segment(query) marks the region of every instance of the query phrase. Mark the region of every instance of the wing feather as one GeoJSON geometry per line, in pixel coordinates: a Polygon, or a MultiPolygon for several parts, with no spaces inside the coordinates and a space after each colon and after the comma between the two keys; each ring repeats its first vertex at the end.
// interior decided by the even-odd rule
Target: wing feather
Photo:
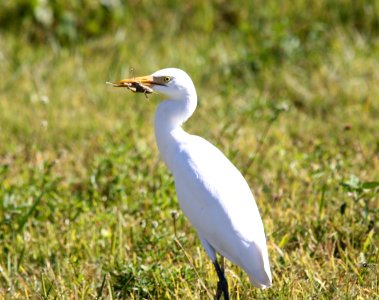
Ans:
{"type": "Polygon", "coordinates": [[[262,221],[252,193],[245,179],[234,165],[213,145],[200,137],[189,135],[188,139],[178,145],[180,151],[175,151],[175,155],[172,159],[171,168],[174,176],[178,200],[182,210],[196,229],[201,239],[205,240],[218,252],[229,260],[243,268],[249,275],[250,280],[255,287],[269,287],[271,283],[271,276],[267,251],[266,240],[262,221]]]}

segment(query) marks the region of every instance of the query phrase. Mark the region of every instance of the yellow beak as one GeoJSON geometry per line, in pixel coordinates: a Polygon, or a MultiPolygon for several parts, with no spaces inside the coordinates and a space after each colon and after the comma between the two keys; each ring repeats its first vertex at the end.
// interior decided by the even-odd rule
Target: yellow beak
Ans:
{"type": "Polygon", "coordinates": [[[147,76],[135,77],[127,79],[123,79],[115,82],[107,82],[107,84],[109,84],[115,87],[124,87],[128,88],[134,85],[142,84],[142,85],[150,87],[151,86],[155,84],[160,84],[156,82],[154,82],[154,77],[150,75],[147,76]]]}

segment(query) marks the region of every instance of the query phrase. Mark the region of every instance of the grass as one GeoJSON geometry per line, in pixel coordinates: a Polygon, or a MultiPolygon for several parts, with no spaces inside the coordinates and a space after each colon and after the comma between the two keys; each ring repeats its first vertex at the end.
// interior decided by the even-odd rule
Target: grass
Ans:
{"type": "Polygon", "coordinates": [[[182,22],[179,18],[191,14],[191,5],[184,6],[175,13],[167,7],[153,11],[145,1],[141,9],[149,12],[149,19],[135,17],[128,25],[77,45],[64,47],[52,38],[45,44],[32,43],[23,35],[1,32],[0,40],[0,297],[6,299],[208,299],[214,295],[217,277],[191,226],[178,207],[172,177],[159,158],[153,135],[153,115],[160,97],[150,98],[107,87],[104,82],[128,76],[132,66],[136,75],[144,75],[163,67],[176,66],[186,70],[194,80],[199,96],[198,110],[184,128],[213,142],[242,170],[255,194],[265,226],[273,274],[274,287],[264,291],[253,288],[240,268],[227,263],[227,275],[232,299],[375,299],[379,293],[378,279],[379,135],[379,61],[377,9],[357,2],[358,8],[349,8],[347,3],[310,5],[297,1],[280,8],[271,0],[264,7],[258,0],[256,11],[252,6],[240,11],[231,4],[219,13],[216,5],[204,5],[204,12],[182,22]],[[237,18],[239,22],[236,28],[230,23],[237,18]],[[158,22],[160,12],[165,22],[158,22]]]}

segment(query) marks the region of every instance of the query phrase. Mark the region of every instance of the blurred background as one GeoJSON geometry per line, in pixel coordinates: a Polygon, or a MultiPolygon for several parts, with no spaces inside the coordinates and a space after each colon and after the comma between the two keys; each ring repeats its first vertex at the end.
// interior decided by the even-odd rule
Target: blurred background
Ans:
{"type": "Polygon", "coordinates": [[[177,221],[178,236],[174,236],[170,211],[178,210],[172,178],[160,160],[153,136],[153,115],[160,96],[153,95],[146,101],[145,96],[106,86],[105,82],[132,76],[146,75],[164,67],[178,67],[190,74],[197,88],[199,98],[198,109],[185,127],[190,132],[204,137],[220,148],[242,171],[254,191],[265,225],[274,277],[274,287],[266,291],[253,290],[244,273],[228,264],[232,298],[249,299],[253,297],[276,299],[325,297],[373,299],[378,292],[379,106],[379,1],[266,1],[133,1],[111,0],[92,1],[2,0],[0,7],[0,296],[7,298],[57,298],[203,299],[213,294],[216,277],[188,221],[181,214],[177,221]]]}

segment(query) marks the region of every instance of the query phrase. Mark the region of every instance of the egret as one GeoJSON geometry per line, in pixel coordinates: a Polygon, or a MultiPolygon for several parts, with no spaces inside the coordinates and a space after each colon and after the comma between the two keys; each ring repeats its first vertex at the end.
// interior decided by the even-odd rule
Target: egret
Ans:
{"type": "Polygon", "coordinates": [[[154,122],[156,142],[163,160],[174,176],[177,198],[181,208],[196,230],[199,238],[214,266],[219,279],[217,287],[216,300],[224,293],[224,299],[229,299],[228,284],[223,270],[217,260],[216,253],[226,258],[243,269],[248,275],[251,283],[257,288],[267,288],[271,286],[272,281],[265,235],[262,220],[252,193],[246,181],[239,171],[218,148],[203,138],[189,134],[182,129],[182,124],[188,120],[194,112],[197,105],[197,95],[195,87],[188,74],[178,68],[166,68],[147,76],[137,77],[121,80],[111,83],[114,87],[125,87],[135,92],[142,92],[146,95],[154,92],[165,95],[167,99],[161,102],[157,108],[154,122]]]}

